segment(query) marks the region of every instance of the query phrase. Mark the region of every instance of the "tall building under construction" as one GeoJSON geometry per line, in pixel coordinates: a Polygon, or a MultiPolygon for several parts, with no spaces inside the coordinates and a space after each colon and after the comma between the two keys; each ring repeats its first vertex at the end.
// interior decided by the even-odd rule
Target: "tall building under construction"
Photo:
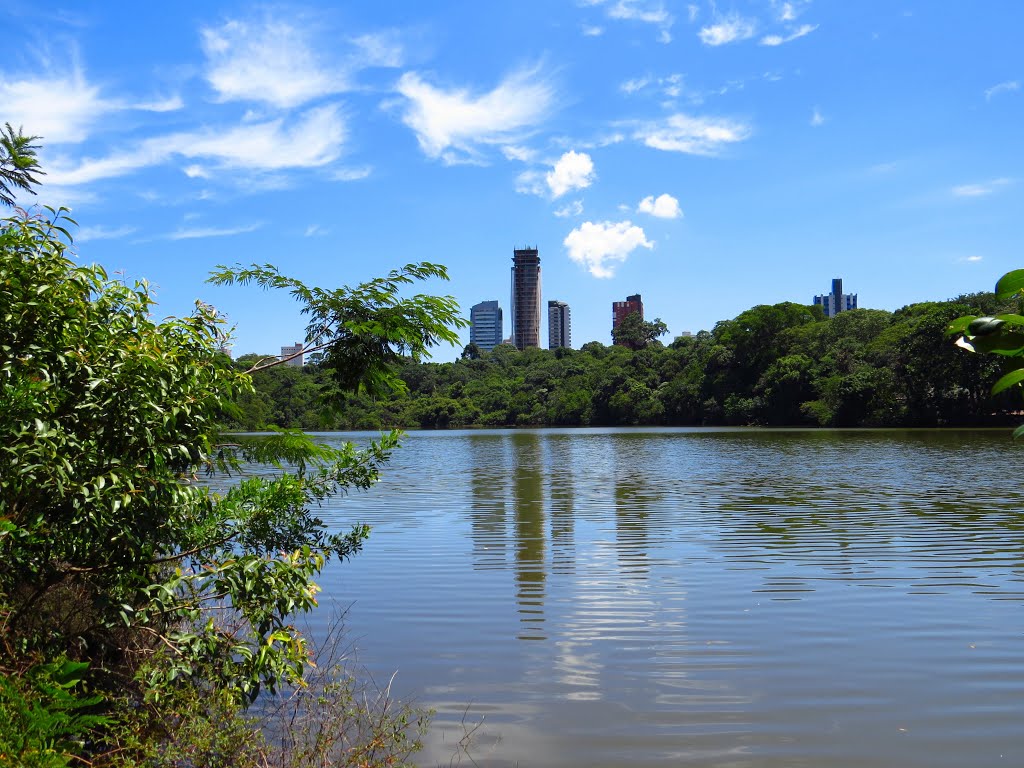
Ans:
{"type": "Polygon", "coordinates": [[[540,260],[537,248],[514,249],[511,279],[511,295],[512,339],[515,346],[521,350],[531,347],[540,347],[541,303],[541,281],[540,260]]]}

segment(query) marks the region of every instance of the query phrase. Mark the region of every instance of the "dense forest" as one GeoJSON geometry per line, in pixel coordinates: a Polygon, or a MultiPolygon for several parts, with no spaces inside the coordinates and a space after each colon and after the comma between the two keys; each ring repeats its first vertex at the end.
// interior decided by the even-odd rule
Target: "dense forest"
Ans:
{"type": "MultiPolygon", "coordinates": [[[[893,312],[860,308],[825,319],[820,308],[788,303],[757,306],[694,336],[679,337],[666,345],[651,339],[661,328],[632,346],[611,346],[589,341],[581,349],[519,350],[507,345],[481,355],[472,344],[455,363],[402,363],[397,371],[407,390],[381,398],[353,395],[327,413],[317,405],[332,386],[328,373],[311,364],[303,368],[280,366],[255,374],[256,392],[240,401],[232,427],[249,430],[270,426],[316,429],[448,428],[475,426],[697,425],[894,426],[920,427],[1011,423],[1013,402],[1006,393],[993,398],[989,391],[1004,370],[998,357],[971,355],[956,347],[946,333],[949,323],[964,315],[988,315],[1016,310],[990,293],[977,293],[949,301],[912,304],[893,312]]],[[[245,355],[235,362],[246,369],[256,356],[245,355]]]]}

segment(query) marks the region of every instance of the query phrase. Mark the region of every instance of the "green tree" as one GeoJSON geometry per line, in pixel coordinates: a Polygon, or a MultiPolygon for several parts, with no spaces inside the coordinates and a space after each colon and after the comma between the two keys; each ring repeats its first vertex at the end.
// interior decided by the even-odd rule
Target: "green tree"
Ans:
{"type": "MultiPolygon", "coordinates": [[[[241,373],[219,350],[224,340],[223,320],[212,307],[198,302],[192,316],[155,321],[150,287],[111,280],[99,266],[80,266],[68,256],[67,220],[62,209],[51,218],[21,217],[0,223],[0,563],[0,679],[17,672],[6,660],[17,658],[59,659],[68,654],[90,664],[90,686],[112,697],[126,693],[158,702],[185,684],[212,686],[243,706],[262,690],[299,682],[306,668],[308,646],[289,618],[316,605],[316,576],[330,558],[348,558],[359,550],[369,529],[357,524],[348,533],[332,534],[313,511],[320,502],[349,488],[368,488],[399,441],[395,432],[364,449],[320,445],[299,432],[282,432],[256,440],[222,435],[220,427],[240,395],[253,393],[252,374],[274,364],[266,360],[241,373]],[[276,476],[248,475],[241,470],[252,461],[277,465],[276,476]],[[218,492],[200,477],[220,472],[235,477],[218,492]]],[[[338,290],[311,289],[268,266],[217,270],[217,283],[248,282],[291,290],[311,319],[306,345],[324,350],[337,386],[378,392],[400,384],[390,364],[404,354],[421,355],[436,341],[455,341],[456,307],[450,297],[398,297],[399,287],[417,279],[446,276],[437,265],[409,265],[381,279],[338,290]]]]}
{"type": "Polygon", "coordinates": [[[668,333],[668,329],[665,323],[658,318],[653,321],[644,321],[639,312],[633,312],[623,318],[620,322],[612,331],[613,344],[627,347],[635,350],[644,348],[660,337],[668,333]]]}
{"type": "Polygon", "coordinates": [[[35,195],[32,186],[38,184],[38,179],[32,174],[42,174],[36,155],[37,145],[32,143],[40,137],[23,135],[21,127],[16,134],[10,123],[5,123],[4,129],[0,129],[0,203],[9,206],[14,206],[14,194],[19,189],[35,195]]]}

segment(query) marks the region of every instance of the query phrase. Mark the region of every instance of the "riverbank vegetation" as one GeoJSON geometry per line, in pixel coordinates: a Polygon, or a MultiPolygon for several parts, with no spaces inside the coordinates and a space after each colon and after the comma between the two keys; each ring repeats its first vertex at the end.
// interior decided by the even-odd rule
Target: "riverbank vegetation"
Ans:
{"type": "MultiPolygon", "coordinates": [[[[393,369],[405,387],[383,397],[347,396],[340,407],[326,413],[317,406],[319,396],[331,387],[328,372],[316,366],[275,368],[254,376],[254,391],[243,396],[234,425],[248,430],[268,425],[308,429],[349,429],[623,425],[752,425],[856,427],[920,427],[1005,424],[1013,420],[1010,411],[1019,407],[1006,393],[991,395],[992,386],[1004,372],[1005,358],[966,355],[945,336],[950,323],[963,316],[993,315],[1013,311],[1016,299],[980,292],[951,300],[912,304],[893,312],[861,308],[826,319],[818,308],[790,303],[756,306],[703,332],[661,344],[653,335],[635,348],[590,342],[577,349],[519,351],[505,344],[486,354],[468,346],[461,360],[443,364],[404,360],[393,369]]],[[[245,368],[254,359],[244,355],[235,365],[245,368]]]]}
{"type": "MultiPolygon", "coordinates": [[[[314,666],[315,650],[293,620],[317,604],[317,576],[330,560],[345,560],[359,551],[369,530],[356,521],[346,533],[330,531],[314,511],[325,499],[371,485],[399,441],[395,432],[362,449],[326,447],[295,431],[248,439],[221,431],[239,402],[255,396],[251,375],[277,361],[238,370],[219,350],[225,341],[223,317],[201,301],[188,317],[153,320],[154,301],[148,285],[111,279],[99,265],[80,266],[70,248],[74,225],[63,208],[0,220],[0,607],[0,766],[221,766],[406,765],[424,714],[364,689],[343,661],[314,666]],[[248,473],[253,464],[271,465],[273,472],[248,473]]],[[[397,385],[394,364],[456,337],[457,307],[449,297],[399,297],[400,288],[427,278],[447,278],[443,266],[416,263],[354,288],[312,289],[268,266],[220,267],[211,280],[290,291],[309,320],[308,346],[323,353],[330,392],[381,395],[397,385]]],[[[9,193],[35,168],[31,142],[18,134],[0,156],[0,201],[11,202],[9,193]]]]}

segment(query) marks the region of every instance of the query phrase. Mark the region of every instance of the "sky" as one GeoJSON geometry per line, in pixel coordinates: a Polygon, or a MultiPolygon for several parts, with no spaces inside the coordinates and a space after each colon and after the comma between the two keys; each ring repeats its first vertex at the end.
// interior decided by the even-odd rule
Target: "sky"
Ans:
{"type": "MultiPolygon", "coordinates": [[[[515,247],[540,249],[546,341],[546,301],[570,303],[573,347],[593,340],[610,343],[612,302],[640,292],[648,319],[663,319],[673,336],[709,328],[759,303],[810,302],[839,276],[862,308],[887,309],[991,288],[1004,272],[1023,266],[1024,61],[1019,42],[1024,6],[1019,0],[738,0],[731,2],[654,0],[378,1],[283,4],[224,2],[85,2],[48,4],[0,0],[5,42],[0,67],[0,120],[39,137],[43,186],[19,202],[69,206],[78,222],[76,257],[131,280],[148,279],[164,315],[187,315],[198,298],[219,308],[234,327],[234,354],[275,352],[303,336],[303,319],[289,296],[204,282],[218,264],[273,263],[286,274],[325,288],[358,284],[409,262],[445,264],[452,280],[427,283],[416,290],[455,296],[467,316],[473,303],[498,299],[509,335],[510,260],[515,247]]],[[[466,328],[459,347],[437,349],[434,360],[453,360],[470,337],[466,328]]]]}

